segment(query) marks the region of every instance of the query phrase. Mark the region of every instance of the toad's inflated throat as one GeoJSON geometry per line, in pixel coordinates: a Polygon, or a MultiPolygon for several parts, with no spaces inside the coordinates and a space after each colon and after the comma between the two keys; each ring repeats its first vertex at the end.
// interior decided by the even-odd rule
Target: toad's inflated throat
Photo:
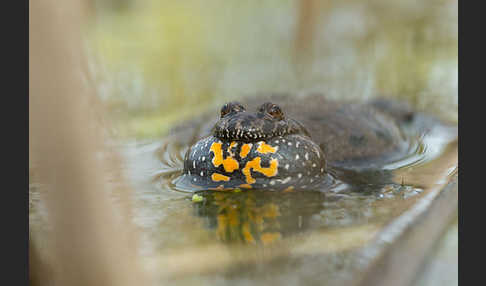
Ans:
{"type": "Polygon", "coordinates": [[[305,127],[295,120],[285,117],[280,107],[272,103],[266,103],[260,106],[256,112],[247,112],[242,104],[235,102],[224,104],[221,110],[221,117],[215,125],[211,136],[202,139],[190,147],[185,156],[183,175],[176,180],[176,184],[185,185],[195,190],[210,189],[216,190],[247,189],[288,190],[313,188],[326,178],[326,160],[320,147],[312,141],[305,127]]]}

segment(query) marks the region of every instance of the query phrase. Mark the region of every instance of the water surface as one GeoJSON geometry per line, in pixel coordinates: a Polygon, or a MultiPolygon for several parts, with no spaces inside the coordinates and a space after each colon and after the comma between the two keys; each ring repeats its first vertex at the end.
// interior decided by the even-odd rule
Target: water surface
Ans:
{"type": "Polygon", "coordinates": [[[178,190],[171,182],[182,173],[184,155],[188,146],[180,146],[167,139],[144,142],[133,142],[122,147],[128,159],[127,171],[134,185],[135,216],[134,220],[143,230],[143,254],[163,280],[169,279],[183,283],[198,283],[210,285],[279,282],[285,285],[298,281],[302,283],[325,279],[330,284],[351,281],[354,273],[363,267],[360,261],[361,251],[388,225],[413,207],[415,203],[432,194],[433,190],[448,181],[457,173],[457,128],[438,125],[426,133],[408,137],[408,153],[378,168],[359,166],[353,169],[343,169],[320,189],[312,191],[277,192],[267,190],[199,191],[202,201],[191,201],[194,193],[178,190]]]}

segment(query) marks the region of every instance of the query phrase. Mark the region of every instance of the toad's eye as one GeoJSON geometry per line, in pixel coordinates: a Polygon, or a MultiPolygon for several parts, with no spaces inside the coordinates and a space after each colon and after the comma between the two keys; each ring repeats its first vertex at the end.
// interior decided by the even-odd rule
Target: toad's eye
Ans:
{"type": "Polygon", "coordinates": [[[259,112],[265,112],[267,113],[274,118],[280,120],[284,119],[284,115],[283,112],[279,106],[275,104],[268,102],[264,104],[259,108],[259,112]]]}
{"type": "Polygon", "coordinates": [[[275,105],[273,105],[268,112],[272,117],[279,119],[283,119],[283,113],[279,106],[275,105]]]}
{"type": "Polygon", "coordinates": [[[228,102],[230,103],[226,103],[221,109],[221,118],[228,114],[232,112],[240,112],[245,111],[245,109],[243,105],[241,103],[237,102],[228,102]]]}
{"type": "Polygon", "coordinates": [[[230,112],[230,108],[229,108],[228,104],[225,104],[221,109],[221,118],[223,117],[230,112]]]}

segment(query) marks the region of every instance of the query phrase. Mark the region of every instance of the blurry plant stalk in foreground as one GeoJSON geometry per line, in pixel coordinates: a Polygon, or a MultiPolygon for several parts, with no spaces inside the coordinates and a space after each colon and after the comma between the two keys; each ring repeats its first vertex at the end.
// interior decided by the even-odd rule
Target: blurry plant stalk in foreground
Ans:
{"type": "MultiPolygon", "coordinates": [[[[30,2],[30,75],[30,110],[29,133],[30,141],[29,150],[42,182],[49,186],[48,192],[43,193],[48,211],[50,224],[48,253],[53,257],[50,263],[52,278],[40,270],[38,246],[32,249],[35,260],[30,260],[31,285],[47,284],[66,285],[151,285],[141,268],[136,255],[136,243],[134,230],[127,218],[128,202],[121,203],[123,216],[116,216],[114,207],[108,195],[105,172],[108,168],[106,160],[101,161],[97,154],[104,154],[101,127],[93,115],[95,108],[96,99],[93,90],[88,88],[82,78],[85,60],[83,56],[80,26],[82,21],[80,13],[81,3],[77,1],[34,0],[30,2]]],[[[35,241],[30,241],[30,245],[36,245],[35,241]]],[[[126,193],[122,199],[127,199],[126,193]]]]}

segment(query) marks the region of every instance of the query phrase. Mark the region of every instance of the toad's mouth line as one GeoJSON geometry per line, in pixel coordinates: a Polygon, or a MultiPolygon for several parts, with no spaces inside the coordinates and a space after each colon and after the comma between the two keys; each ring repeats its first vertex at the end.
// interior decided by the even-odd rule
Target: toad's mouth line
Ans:
{"type": "Polygon", "coordinates": [[[239,129],[235,131],[231,131],[226,129],[227,130],[215,130],[213,133],[214,136],[222,140],[237,141],[242,141],[247,140],[245,141],[266,140],[271,139],[277,137],[281,137],[289,135],[298,134],[298,132],[277,132],[270,134],[266,134],[261,132],[249,131],[239,129]]]}

